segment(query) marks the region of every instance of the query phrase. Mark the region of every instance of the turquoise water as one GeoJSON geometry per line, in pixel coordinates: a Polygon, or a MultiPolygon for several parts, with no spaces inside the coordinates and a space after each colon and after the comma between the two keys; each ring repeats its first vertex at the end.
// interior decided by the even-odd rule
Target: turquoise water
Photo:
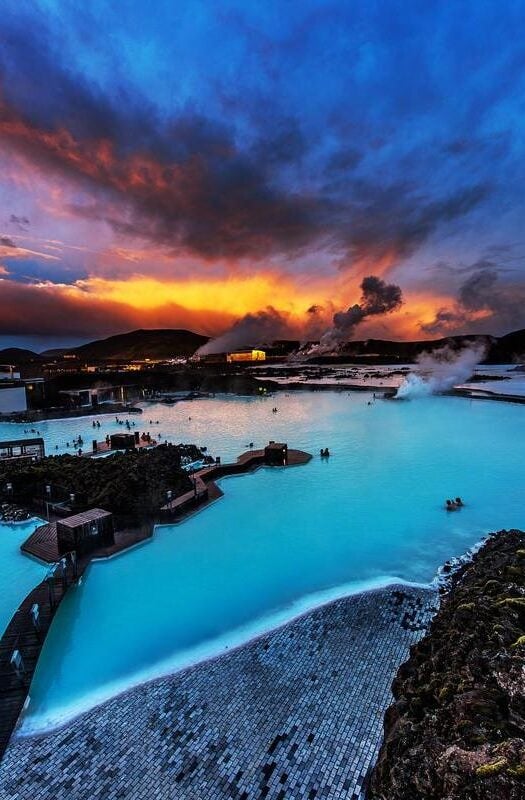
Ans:
{"type": "Polygon", "coordinates": [[[31,589],[43,579],[47,570],[45,566],[25,556],[20,553],[20,546],[41,521],[32,520],[24,523],[8,524],[0,523],[0,636],[5,629],[15,611],[31,589]]]}
{"type": "MultiPolygon", "coordinates": [[[[80,586],[70,592],[62,604],[45,645],[31,689],[31,701],[22,726],[25,731],[51,726],[130,685],[221,651],[325,599],[395,579],[429,583],[443,561],[466,550],[492,529],[525,525],[525,407],[452,398],[429,398],[413,402],[378,401],[368,406],[369,394],[307,393],[261,399],[209,399],[169,406],[148,407],[142,418],[160,420],[159,428],[176,441],[193,441],[226,458],[239,454],[248,441],[262,446],[270,437],[313,452],[314,458],[308,465],[287,470],[263,469],[254,474],[223,480],[224,497],[179,525],[158,528],[153,541],[110,561],[92,564],[80,586]],[[461,511],[447,515],[442,506],[445,498],[459,494],[467,504],[461,511]],[[328,461],[319,459],[319,449],[327,445],[333,454],[328,461]]],[[[62,436],[61,422],[49,423],[50,436],[62,436]]]]}

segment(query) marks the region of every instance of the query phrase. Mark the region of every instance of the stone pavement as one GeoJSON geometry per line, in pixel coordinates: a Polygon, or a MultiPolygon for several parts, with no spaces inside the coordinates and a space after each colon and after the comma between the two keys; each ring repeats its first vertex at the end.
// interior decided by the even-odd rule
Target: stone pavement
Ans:
{"type": "Polygon", "coordinates": [[[260,800],[357,800],[363,797],[362,787],[381,743],[383,714],[391,700],[390,685],[399,665],[407,658],[409,646],[423,635],[438,601],[435,591],[396,586],[335,601],[229,653],[176,674],[136,687],[75,719],[57,731],[38,737],[12,739],[0,767],[0,800],[260,800]]]}

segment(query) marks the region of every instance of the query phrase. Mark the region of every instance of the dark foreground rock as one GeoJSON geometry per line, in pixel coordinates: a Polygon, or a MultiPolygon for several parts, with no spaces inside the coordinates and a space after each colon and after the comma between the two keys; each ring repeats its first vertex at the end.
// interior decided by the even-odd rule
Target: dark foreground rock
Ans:
{"type": "Polygon", "coordinates": [[[427,636],[412,647],[409,660],[400,668],[392,686],[395,702],[385,714],[385,738],[369,785],[368,800],[525,800],[525,532],[512,530],[501,532],[490,538],[473,559],[455,574],[427,636]]]}

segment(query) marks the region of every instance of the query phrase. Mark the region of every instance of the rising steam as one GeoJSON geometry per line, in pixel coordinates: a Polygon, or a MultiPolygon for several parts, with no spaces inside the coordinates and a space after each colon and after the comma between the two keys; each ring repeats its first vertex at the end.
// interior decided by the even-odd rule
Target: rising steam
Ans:
{"type": "Polygon", "coordinates": [[[387,314],[399,308],[403,301],[401,288],[394,284],[388,284],[376,276],[369,276],[364,278],[360,286],[362,293],[360,303],[352,306],[346,311],[334,313],[332,327],[322,335],[320,342],[309,350],[308,355],[324,355],[332,353],[338,350],[342,344],[351,338],[356,328],[365,318],[370,316],[387,314]]]}
{"type": "Polygon", "coordinates": [[[247,314],[233,325],[231,329],[206,344],[197,351],[198,356],[227,352],[243,347],[270,344],[276,340],[290,338],[309,341],[320,336],[320,342],[309,349],[305,355],[323,355],[337,351],[343,343],[350,339],[355,329],[366,317],[390,313],[402,305],[402,292],[399,286],[387,283],[375,276],[369,276],[363,279],[360,287],[362,292],[360,303],[352,306],[347,310],[333,314],[332,327],[326,330],[326,318],[332,311],[332,303],[314,304],[307,309],[303,319],[292,319],[288,314],[281,312],[270,306],[263,310],[247,314]]]}
{"type": "Polygon", "coordinates": [[[228,352],[248,346],[260,346],[265,343],[270,345],[275,339],[286,338],[290,332],[290,326],[286,316],[270,306],[263,310],[253,313],[249,313],[239,320],[225,333],[203,345],[196,353],[200,356],[228,352]]]}
{"type": "Polygon", "coordinates": [[[486,349],[483,344],[468,345],[459,351],[454,351],[448,345],[432,353],[423,353],[417,360],[418,368],[407,376],[399,388],[395,396],[400,399],[414,399],[442,393],[448,391],[457,385],[463,383],[471,377],[477,364],[485,357],[486,349]]]}

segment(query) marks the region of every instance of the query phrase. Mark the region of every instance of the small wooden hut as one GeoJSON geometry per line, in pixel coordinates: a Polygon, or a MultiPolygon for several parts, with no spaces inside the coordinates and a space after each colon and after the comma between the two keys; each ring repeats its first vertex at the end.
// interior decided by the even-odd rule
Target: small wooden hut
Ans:
{"type": "Polygon", "coordinates": [[[101,547],[114,545],[114,530],[113,517],[110,512],[100,509],[91,509],[89,510],[57,521],[57,540],[59,553],[63,554],[70,551],[76,551],[78,556],[86,555],[101,547]]]}

